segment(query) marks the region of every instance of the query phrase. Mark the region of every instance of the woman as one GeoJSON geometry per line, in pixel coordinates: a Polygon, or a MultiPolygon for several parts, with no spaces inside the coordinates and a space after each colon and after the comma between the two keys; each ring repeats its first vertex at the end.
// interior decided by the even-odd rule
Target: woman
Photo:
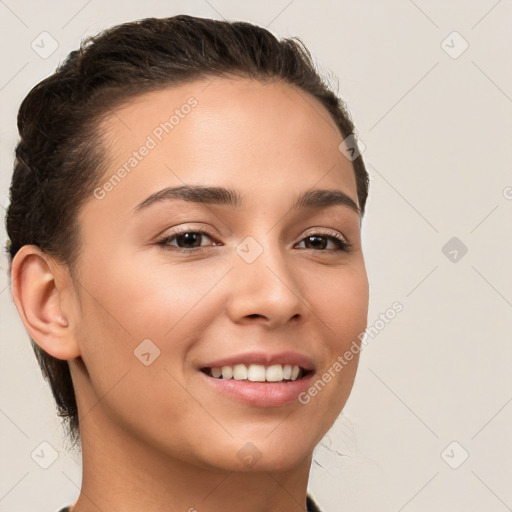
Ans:
{"type": "Polygon", "coordinates": [[[361,244],[360,228],[368,190],[368,175],[354,139],[354,128],[342,101],[325,85],[299,39],[278,40],[268,31],[247,23],[217,21],[182,15],[164,19],[147,19],[114,27],[86,41],[49,77],[34,87],[20,106],[18,125],[20,133],[7,217],[13,298],[72,441],[82,449],[83,475],[79,500],[63,510],[73,512],[136,510],[204,512],[226,510],[261,512],[319,510],[307,490],[313,450],[338,417],[352,389],[368,310],[368,284],[361,244]]]}

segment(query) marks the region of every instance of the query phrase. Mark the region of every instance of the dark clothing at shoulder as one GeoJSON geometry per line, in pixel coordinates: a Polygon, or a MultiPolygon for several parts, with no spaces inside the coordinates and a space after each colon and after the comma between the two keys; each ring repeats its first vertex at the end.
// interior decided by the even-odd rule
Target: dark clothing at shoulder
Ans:
{"type": "Polygon", "coordinates": [[[321,512],[318,506],[314,501],[310,495],[308,493],[307,498],[307,511],[310,512],[321,512]]]}

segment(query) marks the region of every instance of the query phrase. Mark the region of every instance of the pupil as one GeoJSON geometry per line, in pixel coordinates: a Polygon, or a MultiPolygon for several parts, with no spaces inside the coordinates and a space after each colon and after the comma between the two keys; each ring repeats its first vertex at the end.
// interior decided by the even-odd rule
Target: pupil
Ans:
{"type": "MultiPolygon", "coordinates": [[[[180,234],[179,240],[185,241],[183,242],[187,245],[188,245],[192,244],[194,248],[198,246],[197,242],[201,239],[200,238],[201,234],[197,233],[186,233],[181,235],[180,234]],[[193,242],[195,241],[196,243],[193,242]]],[[[177,244],[181,246],[183,244],[177,244]]]]}
{"type": "MultiPolygon", "coordinates": [[[[315,236],[306,237],[308,238],[306,239],[310,241],[312,240],[314,241],[312,245],[317,248],[322,248],[323,250],[326,246],[327,241],[326,240],[324,237],[315,236]],[[320,241],[320,244],[318,244],[318,241],[320,241]]],[[[306,246],[308,243],[309,242],[306,242],[306,246]]]]}

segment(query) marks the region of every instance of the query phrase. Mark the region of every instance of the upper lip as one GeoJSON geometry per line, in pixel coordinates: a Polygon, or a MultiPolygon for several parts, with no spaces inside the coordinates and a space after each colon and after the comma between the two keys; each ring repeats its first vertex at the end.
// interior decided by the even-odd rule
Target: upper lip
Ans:
{"type": "Polygon", "coordinates": [[[310,371],[314,370],[314,365],[312,359],[307,356],[294,352],[289,351],[274,353],[256,352],[254,351],[230,356],[225,358],[209,362],[201,366],[203,368],[210,368],[228,366],[233,366],[237,364],[258,364],[266,366],[270,366],[274,364],[289,365],[296,365],[306,370],[310,371]]]}

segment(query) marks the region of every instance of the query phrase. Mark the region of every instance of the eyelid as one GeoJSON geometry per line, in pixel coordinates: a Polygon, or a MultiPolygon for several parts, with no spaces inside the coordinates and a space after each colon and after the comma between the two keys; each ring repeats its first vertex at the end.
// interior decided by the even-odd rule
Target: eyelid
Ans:
{"type": "Polygon", "coordinates": [[[303,236],[303,238],[309,236],[313,236],[311,235],[307,234],[311,232],[314,236],[316,234],[327,235],[331,235],[342,239],[348,243],[347,239],[340,231],[330,228],[312,227],[314,228],[308,228],[303,236]]]}
{"type": "Polygon", "coordinates": [[[205,234],[210,237],[215,238],[212,230],[206,227],[190,225],[191,224],[179,224],[179,225],[168,228],[161,233],[164,233],[157,236],[161,239],[185,233],[195,232],[193,233],[201,233],[205,234]]]}
{"type": "MultiPolygon", "coordinates": [[[[339,231],[332,228],[312,227],[307,229],[304,233],[303,238],[309,236],[308,233],[319,234],[329,234],[343,239],[348,243],[347,238],[339,231]]],[[[216,238],[208,229],[204,228],[193,227],[185,224],[185,227],[179,228],[168,233],[165,238],[175,235],[192,232],[201,233],[205,234],[213,238],[216,238]]]]}

